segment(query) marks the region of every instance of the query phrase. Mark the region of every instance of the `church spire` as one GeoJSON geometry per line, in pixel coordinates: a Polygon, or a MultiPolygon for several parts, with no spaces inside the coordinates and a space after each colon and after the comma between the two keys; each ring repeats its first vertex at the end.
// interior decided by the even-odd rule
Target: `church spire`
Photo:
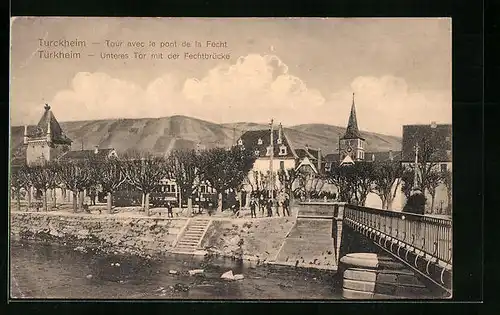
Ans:
{"type": "Polygon", "coordinates": [[[356,114],[354,96],[354,92],[353,95],[351,110],[348,123],[345,135],[341,138],[344,139],[360,139],[364,140],[359,131],[358,127],[356,114]]]}

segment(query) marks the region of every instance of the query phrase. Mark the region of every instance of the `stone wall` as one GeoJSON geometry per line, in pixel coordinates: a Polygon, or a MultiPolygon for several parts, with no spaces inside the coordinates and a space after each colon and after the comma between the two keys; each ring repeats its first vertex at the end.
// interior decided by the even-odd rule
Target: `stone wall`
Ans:
{"type": "Polygon", "coordinates": [[[296,221],[294,218],[271,218],[273,219],[251,220],[236,220],[232,221],[228,220],[213,221],[206,234],[201,244],[201,246],[211,254],[247,260],[265,262],[273,261],[277,255],[288,233],[296,221]]]}
{"type": "Polygon", "coordinates": [[[142,256],[153,256],[162,254],[171,249],[173,244],[182,228],[186,223],[187,219],[170,219],[148,218],[121,217],[110,215],[66,215],[45,213],[21,212],[11,212],[11,225],[10,234],[12,239],[30,239],[39,241],[59,243],[74,246],[84,250],[88,247],[98,250],[132,254],[142,256]]]}

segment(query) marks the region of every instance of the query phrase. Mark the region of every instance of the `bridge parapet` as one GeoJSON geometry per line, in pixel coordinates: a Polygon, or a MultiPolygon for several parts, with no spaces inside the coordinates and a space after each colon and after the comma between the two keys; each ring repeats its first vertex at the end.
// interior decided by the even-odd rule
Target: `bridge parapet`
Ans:
{"type": "Polygon", "coordinates": [[[452,221],[447,219],[369,208],[347,204],[344,208],[343,215],[343,222],[355,230],[372,240],[377,245],[437,285],[451,294],[452,248],[452,221]]]}

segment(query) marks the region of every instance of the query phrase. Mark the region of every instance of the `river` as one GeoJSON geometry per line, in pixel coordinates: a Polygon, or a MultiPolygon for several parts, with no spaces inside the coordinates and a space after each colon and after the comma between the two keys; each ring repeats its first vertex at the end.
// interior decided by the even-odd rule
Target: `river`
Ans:
{"type": "Polygon", "coordinates": [[[258,265],[221,258],[205,258],[180,255],[169,255],[159,261],[149,261],[134,257],[96,254],[92,252],[82,253],[68,247],[26,242],[12,242],[11,247],[11,297],[16,298],[73,299],[200,299],[205,300],[238,299],[263,300],[270,299],[341,299],[342,291],[340,286],[334,284],[333,274],[327,271],[309,270],[291,267],[267,265],[258,265]],[[223,273],[230,270],[235,274],[244,274],[244,280],[227,281],[220,278],[223,273]],[[203,269],[203,274],[189,276],[188,270],[203,269]],[[177,271],[172,275],[170,271],[177,271]]]}

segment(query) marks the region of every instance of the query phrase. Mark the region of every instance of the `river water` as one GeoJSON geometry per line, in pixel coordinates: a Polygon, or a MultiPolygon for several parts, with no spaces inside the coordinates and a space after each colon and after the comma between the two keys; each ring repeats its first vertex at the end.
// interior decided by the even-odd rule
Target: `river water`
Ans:
{"type": "Polygon", "coordinates": [[[341,299],[342,291],[341,287],[335,284],[333,273],[326,271],[308,270],[286,266],[258,265],[221,258],[203,258],[180,255],[170,255],[159,261],[149,261],[133,257],[96,254],[92,252],[82,253],[68,247],[25,242],[12,242],[11,247],[11,294],[12,298],[87,299],[200,299],[204,300],[235,299],[265,300],[272,299],[341,299]],[[235,274],[243,274],[244,280],[229,281],[219,278],[223,273],[230,270],[235,274]],[[189,276],[188,270],[203,269],[203,274],[189,276]],[[171,270],[178,273],[171,274],[171,270]]]}

